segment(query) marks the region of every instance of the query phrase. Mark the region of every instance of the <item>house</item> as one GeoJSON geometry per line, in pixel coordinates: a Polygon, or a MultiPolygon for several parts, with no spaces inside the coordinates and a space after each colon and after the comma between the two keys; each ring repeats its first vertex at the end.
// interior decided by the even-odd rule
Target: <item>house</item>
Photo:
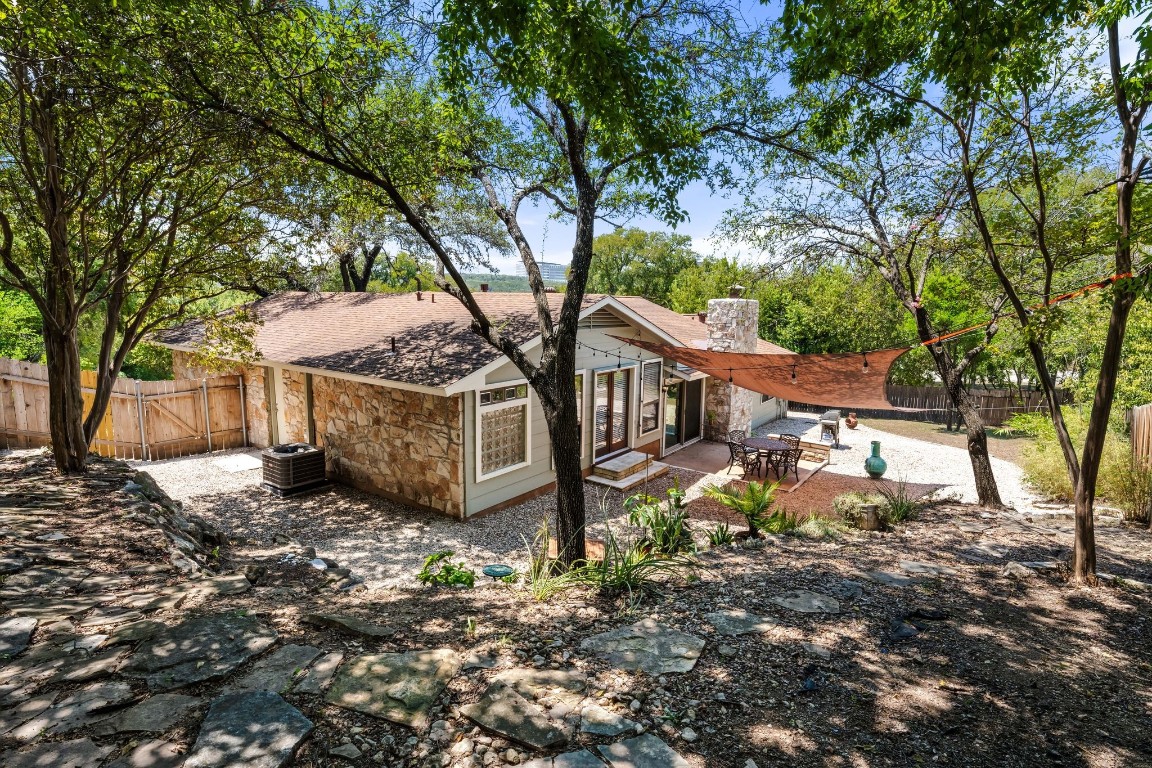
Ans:
{"type": "MultiPolygon", "coordinates": [[[[309,442],[325,447],[330,478],[409,504],[463,518],[508,506],[549,490],[554,482],[547,429],[542,410],[522,375],[511,362],[470,331],[471,317],[458,301],[446,295],[420,292],[400,294],[342,293],[282,293],[251,305],[262,321],[253,339],[262,359],[242,370],[249,441],[259,447],[285,442],[309,442]]],[[[757,338],[758,303],[738,298],[711,300],[708,313],[684,316],[639,297],[586,296],[579,325],[576,382],[579,395],[582,463],[587,474],[595,464],[633,450],[658,458],[703,438],[723,439],[730,429],[747,429],[785,414],[788,403],[753,393],[623,343],[619,337],[707,349],[771,353],[788,351],[757,338]]],[[[531,293],[480,293],[475,298],[491,320],[531,355],[538,354],[540,340],[531,293]]],[[[202,376],[189,362],[203,336],[203,326],[194,322],[158,334],[154,340],[172,349],[176,377],[202,376]]],[[[548,294],[554,314],[558,315],[563,294],[548,294]]]]}

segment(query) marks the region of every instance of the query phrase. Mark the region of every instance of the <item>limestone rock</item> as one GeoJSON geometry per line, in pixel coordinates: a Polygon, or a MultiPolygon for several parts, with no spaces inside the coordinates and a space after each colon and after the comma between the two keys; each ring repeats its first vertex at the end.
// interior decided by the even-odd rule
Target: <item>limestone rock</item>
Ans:
{"type": "Polygon", "coordinates": [[[446,687],[448,681],[459,672],[460,661],[452,649],[434,649],[401,653],[372,654],[356,657],[341,668],[326,697],[332,704],[416,728],[423,728],[427,723],[427,712],[446,687]]]}
{"type": "Polygon", "coordinates": [[[593,704],[584,708],[581,713],[581,732],[608,737],[615,737],[625,732],[634,730],[636,723],[618,714],[598,705],[593,704]]]}
{"type": "Polygon", "coordinates": [[[177,745],[159,740],[152,740],[139,745],[128,754],[105,766],[105,768],[180,768],[184,763],[186,756],[177,745]]]}
{"type": "Polygon", "coordinates": [[[135,732],[163,732],[179,721],[192,709],[201,704],[202,700],[198,697],[161,693],[153,696],[128,709],[122,711],[97,725],[93,731],[98,735],[109,735],[114,733],[135,732]]]}
{"type": "Polygon", "coordinates": [[[806,590],[792,590],[772,598],[772,602],[790,610],[805,613],[839,613],[839,602],[833,597],[819,593],[806,590]]]}
{"type": "Polygon", "coordinates": [[[727,610],[704,614],[704,618],[713,625],[720,635],[731,636],[764,632],[778,625],[777,621],[769,617],[761,617],[743,610],[727,610]]]}
{"type": "Polygon", "coordinates": [[[27,647],[32,633],[38,622],[36,618],[30,617],[12,617],[0,622],[0,659],[10,658],[21,652],[27,647]]]}
{"type": "Polygon", "coordinates": [[[579,750],[558,755],[554,758],[548,757],[535,759],[523,764],[523,768],[605,768],[604,763],[589,750],[579,750]]]}
{"type": "Polygon", "coordinates": [[[320,694],[326,690],[344,657],[343,652],[332,652],[324,655],[311,666],[293,689],[296,693],[307,694],[320,694]]]}
{"type": "Polygon", "coordinates": [[[43,743],[30,748],[19,750],[11,750],[0,753],[0,764],[8,768],[44,768],[49,765],[53,768],[88,768],[99,764],[113,750],[111,746],[99,746],[87,738],[68,741],[43,743]]]}
{"type": "Polygon", "coordinates": [[[689,763],[659,738],[652,734],[647,733],[639,736],[612,744],[598,746],[597,749],[613,768],[690,768],[689,763]]]}
{"type": "Polygon", "coordinates": [[[567,742],[566,736],[549,721],[540,707],[529,701],[505,683],[497,681],[490,684],[478,702],[460,707],[461,714],[486,729],[522,744],[538,749],[547,749],[567,742]]]}
{"type": "Polygon", "coordinates": [[[67,696],[10,732],[7,737],[26,742],[34,740],[45,734],[62,734],[97,722],[110,716],[106,709],[130,700],[132,693],[129,683],[117,681],[90,685],[67,696]]]}
{"type": "Polygon", "coordinates": [[[190,619],[161,632],[141,646],[120,672],[126,676],[145,678],[152,690],[169,690],[226,676],[250,658],[268,649],[276,640],[278,633],[250,618],[228,615],[216,615],[190,619]]]}
{"type": "Polygon", "coordinates": [[[309,624],[337,629],[356,636],[379,638],[389,637],[395,634],[395,628],[378,625],[368,622],[353,616],[341,614],[313,613],[303,617],[302,622],[309,624]]]}
{"type": "Polygon", "coordinates": [[[267,657],[258,661],[250,672],[230,687],[236,690],[264,690],[279,693],[284,693],[291,688],[297,677],[320,653],[319,649],[310,646],[290,645],[283,646],[267,657]]]}
{"type": "Polygon", "coordinates": [[[577,706],[584,697],[584,691],[587,686],[587,678],[582,673],[569,670],[514,668],[493,676],[491,680],[502,682],[510,686],[523,696],[530,699],[539,699],[545,696],[553,698],[571,707],[577,706]]]}
{"type": "Polygon", "coordinates": [[[202,724],[200,732],[184,764],[184,768],[214,768],[243,765],[247,768],[280,768],[291,760],[298,747],[313,729],[313,724],[300,712],[274,693],[263,690],[223,695],[213,702],[202,724]]]}
{"type": "Polygon", "coordinates": [[[645,619],[632,625],[589,637],[581,641],[581,648],[601,657],[618,668],[631,671],[638,670],[654,675],[676,672],[687,672],[693,668],[705,644],[704,640],[658,623],[651,619],[645,619]]]}

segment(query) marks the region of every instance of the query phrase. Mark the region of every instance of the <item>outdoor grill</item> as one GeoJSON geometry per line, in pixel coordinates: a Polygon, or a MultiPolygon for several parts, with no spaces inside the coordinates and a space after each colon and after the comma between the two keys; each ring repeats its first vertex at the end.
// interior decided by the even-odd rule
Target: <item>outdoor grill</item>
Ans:
{"type": "Polygon", "coordinates": [[[325,453],[323,449],[304,443],[293,443],[270,446],[262,451],[263,486],[282,496],[287,496],[315,488],[326,484],[325,453]]]}

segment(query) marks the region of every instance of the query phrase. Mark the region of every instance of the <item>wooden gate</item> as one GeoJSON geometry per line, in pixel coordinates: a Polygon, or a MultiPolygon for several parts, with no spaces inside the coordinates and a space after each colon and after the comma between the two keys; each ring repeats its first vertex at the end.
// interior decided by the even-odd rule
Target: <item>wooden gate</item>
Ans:
{"type": "MultiPolygon", "coordinates": [[[[242,377],[230,375],[204,379],[169,381],[141,381],[120,378],[114,382],[112,395],[91,447],[98,454],[116,458],[156,460],[248,445],[242,377]]],[[[38,364],[0,358],[0,447],[26,448],[49,445],[47,367],[38,364]]],[[[82,371],[82,381],[86,415],[91,406],[96,378],[95,371],[82,371]]]]}

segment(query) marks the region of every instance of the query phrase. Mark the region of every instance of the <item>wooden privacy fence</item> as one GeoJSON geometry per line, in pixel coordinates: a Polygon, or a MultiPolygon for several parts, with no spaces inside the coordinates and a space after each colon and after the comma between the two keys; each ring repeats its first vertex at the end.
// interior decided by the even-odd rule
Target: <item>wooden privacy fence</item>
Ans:
{"type": "MultiPolygon", "coordinates": [[[[910,386],[888,385],[887,390],[888,400],[896,407],[911,409],[913,411],[856,410],[858,416],[868,418],[886,418],[925,421],[950,425],[958,423],[959,419],[945,388],[929,386],[910,386]]],[[[1048,411],[1042,392],[1026,391],[1022,393],[1016,390],[998,389],[994,390],[969,390],[987,426],[999,426],[1016,413],[1040,411],[1048,411]]],[[[805,412],[821,413],[829,408],[818,404],[789,403],[790,409],[805,412]]],[[[1066,393],[1060,392],[1061,402],[1066,402],[1066,393]]]]}
{"type": "MultiPolygon", "coordinates": [[[[99,455],[117,458],[156,460],[248,445],[242,378],[234,375],[204,379],[169,381],[116,380],[110,401],[91,447],[99,455]]],[[[39,364],[0,358],[0,446],[18,449],[50,444],[47,368],[39,364]]],[[[86,415],[90,409],[94,392],[96,372],[82,371],[86,415]]]]}
{"type": "Polygon", "coordinates": [[[1131,412],[1131,441],[1134,458],[1152,463],[1152,403],[1141,406],[1134,407],[1131,412]]]}

